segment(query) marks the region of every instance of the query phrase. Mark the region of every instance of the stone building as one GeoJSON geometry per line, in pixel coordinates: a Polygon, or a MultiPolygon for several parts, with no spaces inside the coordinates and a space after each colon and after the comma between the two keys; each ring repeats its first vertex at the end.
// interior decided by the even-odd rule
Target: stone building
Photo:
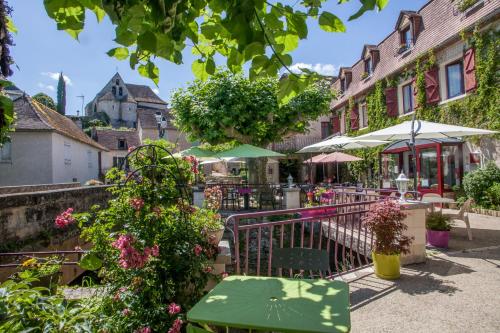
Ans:
{"type": "Polygon", "coordinates": [[[77,182],[84,183],[89,180],[98,178],[99,174],[100,154],[108,150],[90,138],[70,119],[53,110],[48,108],[23,94],[7,94],[14,100],[14,108],[16,119],[14,127],[15,131],[10,134],[11,142],[4,145],[0,149],[0,186],[26,185],[77,182]]]}
{"type": "Polygon", "coordinates": [[[103,112],[109,117],[110,125],[114,128],[118,128],[123,127],[131,129],[136,129],[141,143],[146,139],[151,139],[155,140],[159,139],[159,134],[157,116],[164,120],[164,135],[162,138],[177,144],[177,150],[186,149],[192,145],[187,141],[186,136],[174,127],[172,122],[172,118],[168,104],[155,94],[149,86],[125,83],[117,72],[111,79],[85,108],[85,116],[91,116],[99,112],[103,112]]]}

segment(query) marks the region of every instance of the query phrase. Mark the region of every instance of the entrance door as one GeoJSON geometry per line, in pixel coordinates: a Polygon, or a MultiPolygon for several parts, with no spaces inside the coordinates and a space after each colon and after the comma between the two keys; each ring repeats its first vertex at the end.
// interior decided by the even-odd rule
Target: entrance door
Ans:
{"type": "Polygon", "coordinates": [[[439,171],[440,167],[440,162],[438,156],[440,156],[439,147],[438,145],[432,145],[430,146],[425,146],[417,147],[417,154],[418,158],[417,165],[417,171],[419,183],[418,184],[418,190],[424,193],[441,193],[440,182],[440,175],[439,171]]]}

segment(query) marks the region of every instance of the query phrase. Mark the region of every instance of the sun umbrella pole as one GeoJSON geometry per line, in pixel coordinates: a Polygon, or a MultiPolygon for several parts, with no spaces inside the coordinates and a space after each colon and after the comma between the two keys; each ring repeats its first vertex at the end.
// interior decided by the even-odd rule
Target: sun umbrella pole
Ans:
{"type": "Polygon", "coordinates": [[[417,166],[416,147],[416,143],[415,138],[416,134],[415,127],[416,116],[416,112],[412,115],[411,134],[410,144],[413,157],[413,167],[414,173],[413,177],[414,191],[417,191],[418,182],[417,175],[417,166]]]}

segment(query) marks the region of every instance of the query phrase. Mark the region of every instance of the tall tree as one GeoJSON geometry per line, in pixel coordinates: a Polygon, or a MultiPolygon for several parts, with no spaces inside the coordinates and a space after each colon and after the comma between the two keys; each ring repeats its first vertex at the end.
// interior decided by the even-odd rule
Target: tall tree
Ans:
{"type": "MultiPolygon", "coordinates": [[[[226,64],[232,73],[241,72],[245,63],[249,65],[249,75],[251,79],[264,76],[275,77],[282,67],[286,69],[293,63],[291,53],[308,35],[308,24],[318,23],[321,29],[328,32],[344,32],[346,28],[343,22],[334,14],[323,9],[328,5],[331,9],[336,6],[330,3],[335,2],[340,5],[353,0],[311,0],[295,1],[293,6],[288,5],[289,1],[246,0],[242,1],[202,0],[138,1],[110,0],[45,0],[44,5],[48,15],[56,21],[58,29],[65,30],[75,38],[84,29],[86,9],[93,11],[100,22],[107,14],[112,24],[116,26],[114,40],[119,46],[110,50],[107,54],[121,60],[129,59],[131,68],[138,68],[139,74],[151,78],[156,84],[159,79],[159,70],[154,61],[159,57],[177,64],[183,63],[182,52],[189,44],[198,59],[192,63],[192,70],[197,78],[203,79],[215,72],[215,59],[226,58],[226,64]]],[[[282,104],[307,87],[294,74],[279,82],[279,97],[282,104]]],[[[348,20],[356,19],[366,11],[385,8],[389,0],[358,0],[361,6],[348,20]]],[[[306,71],[306,75],[301,75],[302,81],[316,78],[312,73],[306,71]]]]}
{"type": "Polygon", "coordinates": [[[57,89],[57,110],[60,114],[65,115],[66,101],[66,85],[63,74],[64,73],[60,72],[57,89]]]}
{"type": "MultiPolygon", "coordinates": [[[[191,140],[197,140],[215,145],[235,140],[240,143],[246,143],[258,146],[265,147],[273,142],[278,142],[294,134],[306,132],[310,122],[329,112],[329,103],[332,97],[328,82],[321,81],[306,88],[303,92],[291,99],[289,103],[282,105],[278,102],[279,82],[277,78],[263,77],[252,81],[240,74],[233,74],[228,71],[219,71],[205,81],[197,80],[189,84],[187,88],[177,90],[172,96],[172,107],[176,124],[182,131],[187,133],[191,140]]],[[[265,181],[265,170],[260,162],[258,181],[265,181]]]]}
{"type": "Polygon", "coordinates": [[[44,93],[42,93],[40,92],[33,96],[32,98],[38,102],[53,110],[56,110],[56,105],[53,99],[49,96],[44,93]]]}
{"type": "Polygon", "coordinates": [[[12,11],[5,0],[0,0],[0,74],[4,77],[0,77],[0,149],[4,143],[10,141],[9,134],[12,129],[12,125],[14,121],[14,113],[12,100],[2,91],[4,87],[10,86],[11,82],[3,79],[12,75],[12,70],[10,67],[13,62],[13,60],[10,54],[10,48],[13,44],[11,33],[16,33],[17,30],[12,21],[10,16],[12,11]]]}

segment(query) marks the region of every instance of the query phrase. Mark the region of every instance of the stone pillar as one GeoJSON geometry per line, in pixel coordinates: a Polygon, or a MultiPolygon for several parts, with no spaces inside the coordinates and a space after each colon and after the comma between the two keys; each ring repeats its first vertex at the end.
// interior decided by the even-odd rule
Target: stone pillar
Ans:
{"type": "Polygon", "coordinates": [[[405,233],[405,235],[415,238],[410,246],[410,253],[401,256],[401,264],[405,265],[425,262],[426,258],[426,227],[425,223],[426,217],[426,210],[429,204],[420,202],[408,202],[404,203],[401,203],[401,209],[408,215],[404,221],[408,228],[405,233]]]}
{"type": "Polygon", "coordinates": [[[194,206],[202,208],[203,207],[204,199],[204,191],[200,189],[193,189],[193,204],[194,206]]]}
{"type": "MultiPolygon", "coordinates": [[[[231,265],[231,254],[230,250],[229,241],[225,240],[221,240],[218,246],[219,252],[213,265],[214,270],[213,273],[219,275],[226,272],[226,265],[231,265]]],[[[205,291],[208,291],[214,288],[217,283],[214,279],[210,279],[205,287],[205,291]]]]}
{"type": "Polygon", "coordinates": [[[300,208],[300,189],[298,188],[286,188],[284,189],[283,190],[284,194],[284,198],[285,208],[287,209],[300,208]]]}

